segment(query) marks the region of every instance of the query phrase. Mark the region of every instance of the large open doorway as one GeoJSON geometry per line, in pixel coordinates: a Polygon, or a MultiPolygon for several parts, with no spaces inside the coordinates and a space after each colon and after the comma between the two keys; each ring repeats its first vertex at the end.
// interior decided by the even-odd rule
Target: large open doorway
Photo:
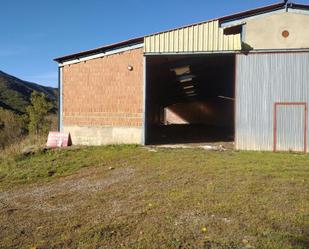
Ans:
{"type": "Polygon", "coordinates": [[[235,90],[235,55],[231,54],[224,55],[196,55],[146,56],[146,97],[145,144],[195,143],[224,142],[230,142],[234,141],[234,106],[235,98],[234,94],[235,90]]]}

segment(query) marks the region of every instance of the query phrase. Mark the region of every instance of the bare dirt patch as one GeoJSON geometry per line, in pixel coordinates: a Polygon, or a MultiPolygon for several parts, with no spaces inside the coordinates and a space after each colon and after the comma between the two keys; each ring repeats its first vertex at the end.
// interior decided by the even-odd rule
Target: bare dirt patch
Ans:
{"type": "Polygon", "coordinates": [[[41,185],[35,184],[31,186],[27,186],[21,189],[4,191],[5,192],[0,192],[0,209],[5,212],[5,211],[12,212],[12,210],[25,209],[38,209],[46,212],[59,211],[69,211],[82,203],[80,202],[87,201],[82,196],[92,195],[99,191],[101,191],[113,184],[130,179],[134,174],[134,168],[120,168],[113,170],[107,174],[105,169],[105,171],[102,175],[102,169],[94,168],[90,168],[81,170],[76,174],[58,179],[52,182],[41,185]],[[55,200],[61,199],[60,203],[55,200]],[[104,173],[109,176],[105,177],[104,178],[104,173]],[[66,202],[62,202],[65,198],[66,202]]]}

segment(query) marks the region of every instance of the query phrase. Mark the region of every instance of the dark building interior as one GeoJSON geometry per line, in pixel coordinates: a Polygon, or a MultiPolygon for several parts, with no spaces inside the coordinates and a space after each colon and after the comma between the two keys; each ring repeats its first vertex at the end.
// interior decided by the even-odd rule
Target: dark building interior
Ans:
{"type": "Polygon", "coordinates": [[[211,142],[225,142],[234,141],[234,106],[235,98],[234,94],[235,82],[235,55],[228,54],[224,55],[199,55],[147,56],[146,63],[146,116],[145,139],[146,144],[198,143],[211,142]]]}

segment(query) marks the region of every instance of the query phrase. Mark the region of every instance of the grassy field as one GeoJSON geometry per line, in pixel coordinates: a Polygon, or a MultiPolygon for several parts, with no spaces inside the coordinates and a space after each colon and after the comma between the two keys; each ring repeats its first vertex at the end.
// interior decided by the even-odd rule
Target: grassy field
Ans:
{"type": "Polygon", "coordinates": [[[3,159],[0,163],[0,248],[143,248],[148,249],[183,248],[219,249],[257,248],[266,249],[270,248],[287,249],[309,248],[309,156],[300,154],[241,152],[229,151],[221,152],[207,151],[200,149],[151,149],[133,146],[109,146],[100,147],[76,148],[43,152],[27,157],[18,155],[3,159]]]}

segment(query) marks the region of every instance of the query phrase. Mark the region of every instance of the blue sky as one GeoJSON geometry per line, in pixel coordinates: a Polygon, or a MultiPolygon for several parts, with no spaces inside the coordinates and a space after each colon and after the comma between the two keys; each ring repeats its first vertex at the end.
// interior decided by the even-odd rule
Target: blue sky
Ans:
{"type": "MultiPolygon", "coordinates": [[[[213,1],[199,0],[83,0],[1,0],[1,6],[0,25],[1,29],[0,44],[0,70],[4,71],[22,79],[39,83],[44,85],[57,86],[57,64],[53,62],[53,58],[64,55],[139,36],[179,26],[222,16],[228,14],[278,2],[274,0],[219,0],[213,1]]],[[[309,0],[299,0],[303,3],[309,4],[309,0]]]]}

